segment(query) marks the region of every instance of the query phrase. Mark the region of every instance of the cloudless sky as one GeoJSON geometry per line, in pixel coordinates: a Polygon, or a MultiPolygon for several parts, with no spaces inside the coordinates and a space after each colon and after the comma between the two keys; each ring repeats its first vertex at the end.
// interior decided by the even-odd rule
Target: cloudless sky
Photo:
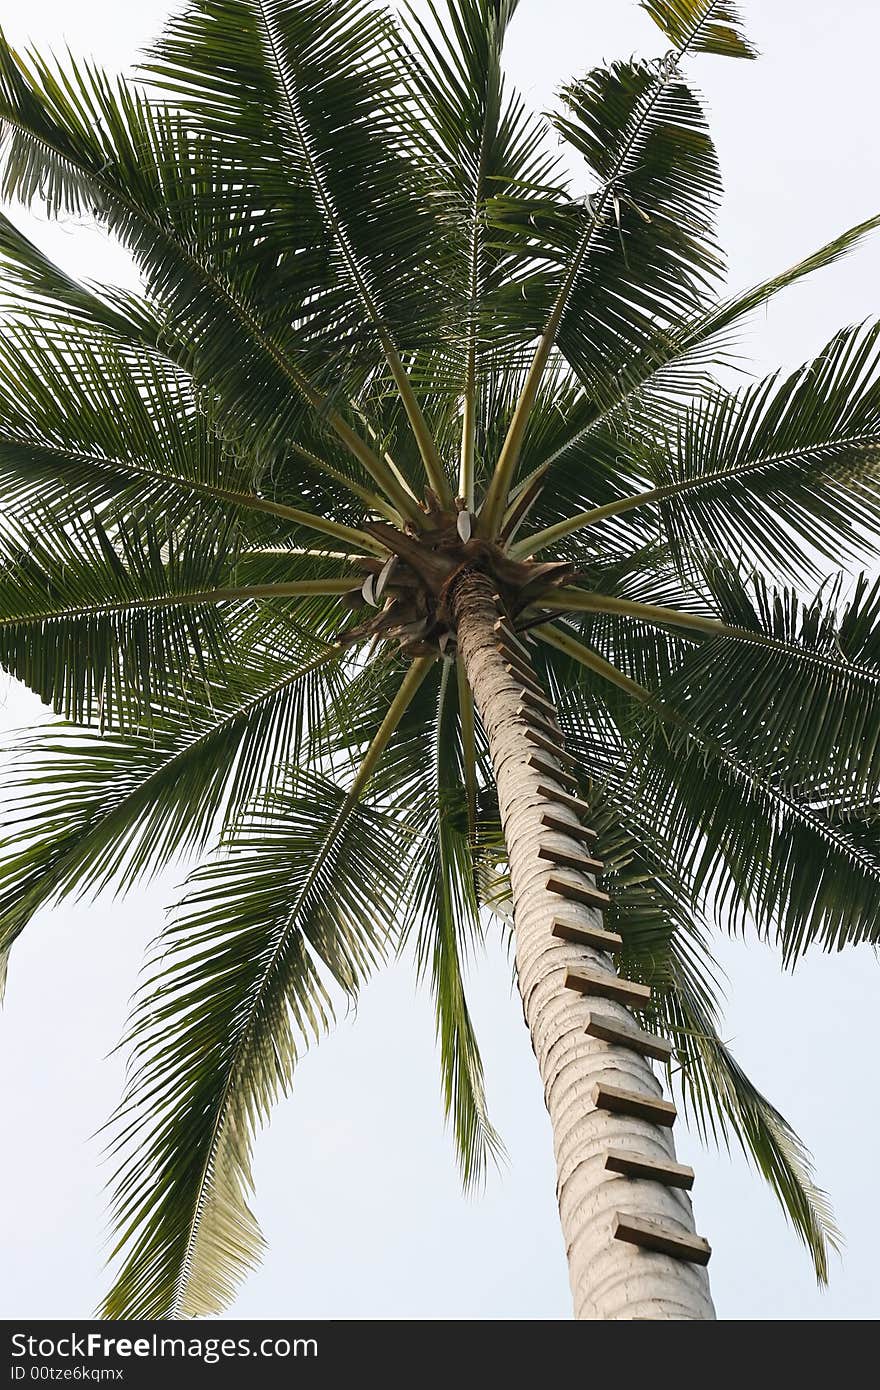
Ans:
{"type": "MultiPolygon", "coordinates": [[[[368,986],[357,1010],[302,1063],[291,1099],[281,1105],[256,1149],[257,1207],[271,1250],[230,1311],[239,1317],[569,1318],[570,1302],[556,1211],[550,1132],[509,962],[493,935],[486,957],[475,965],[471,990],[486,1063],[490,1103],[511,1161],[476,1200],[462,1198],[441,1108],[430,1002],[404,962],[368,986]]],[[[696,1223],[715,1248],[710,1268],[719,1317],[730,1319],[867,1319],[880,1311],[873,1279],[880,1224],[874,1188],[880,1129],[876,1112],[877,959],[867,948],[839,957],[813,956],[788,976],[754,937],[734,943],[719,935],[718,954],[728,974],[726,1033],[738,1058],[813,1149],[820,1183],[830,1191],[847,1244],[826,1292],[817,1291],[810,1264],[769,1193],[740,1157],[706,1152],[679,1126],[679,1157],[696,1166],[696,1223]]],[[[88,1317],[100,1297],[106,1223],[99,1129],[120,1094],[123,1061],[114,1054],[144,949],[184,873],[182,868],[122,902],[68,903],[36,918],[14,952],[0,1032],[0,1095],[4,1122],[0,1158],[0,1317],[88,1317]]],[[[831,6],[818,0],[745,0],[750,33],[764,55],[755,65],[701,57],[689,69],[708,99],[727,189],[721,224],[734,289],[773,273],[880,208],[876,57],[880,44],[880,9],[870,0],[831,6]]],[[[604,59],[663,52],[664,39],[631,0],[522,0],[509,39],[508,70],[536,106],[546,108],[561,81],[604,59]]],[[[839,265],[785,296],[753,323],[744,343],[756,371],[796,365],[821,347],[840,325],[880,315],[880,239],[876,238],[839,265]]],[[[0,3],[3,28],[14,42],[92,54],[109,68],[128,68],[171,8],[154,0],[131,6],[100,0],[34,0],[13,6],[0,3]]],[[[65,267],[84,277],[125,279],[127,260],[105,238],[73,224],[47,226],[15,215],[65,267]]],[[[37,699],[0,676],[0,730],[46,717],[37,699]]]]}

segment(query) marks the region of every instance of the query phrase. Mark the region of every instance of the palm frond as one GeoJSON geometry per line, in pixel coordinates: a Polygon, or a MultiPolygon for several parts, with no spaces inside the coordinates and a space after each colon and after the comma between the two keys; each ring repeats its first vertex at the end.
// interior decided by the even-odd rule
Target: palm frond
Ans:
{"type": "Polygon", "coordinates": [[[653,473],[661,522],[684,562],[689,546],[721,556],[730,553],[730,536],[735,534],[737,550],[778,574],[799,579],[816,574],[815,554],[836,564],[843,549],[851,554],[873,550],[878,514],[878,463],[880,459],[880,325],[842,330],[817,358],[785,379],[771,378],[739,393],[721,392],[694,405],[658,459],[653,473]]]}
{"type": "MultiPolygon", "coordinates": [[[[411,113],[406,55],[388,9],[369,0],[343,6],[324,0],[201,0],[169,20],[144,69],[161,82],[194,123],[232,149],[254,186],[271,184],[276,208],[322,229],[314,238],[328,264],[335,290],[333,309],[344,334],[347,322],[357,331],[367,320],[379,332],[426,332],[437,317],[425,255],[432,255],[437,245],[411,113]],[[382,221],[386,235],[375,236],[376,221],[382,221]]],[[[419,345],[411,336],[405,344],[408,352],[419,345]]]]}
{"type": "Polygon", "coordinates": [[[18,319],[28,318],[37,310],[51,310],[57,322],[100,327],[126,340],[156,343],[161,327],[148,305],[136,296],[111,286],[94,286],[82,284],[60,268],[4,214],[0,212],[0,301],[6,314],[18,319]]]}
{"type": "Polygon", "coordinates": [[[129,1040],[136,1045],[136,1070],[118,1115],[116,1215],[125,1262],[103,1307],[104,1316],[187,1316],[219,1311],[260,1254],[262,1241],[247,1201],[253,1133],[279,1095],[287,1092],[303,1034],[327,1025],[326,994],[317,966],[351,996],[393,939],[396,910],[407,883],[406,836],[362,805],[363,792],[431,668],[431,659],[412,663],[347,789],[300,774],[272,800],[256,804],[223,838],[224,857],[195,871],[179,928],[159,950],[159,964],[133,1017],[129,1040]],[[194,1098],[193,1081],[206,1089],[194,1098]]]}
{"type": "Polygon", "coordinates": [[[697,310],[704,301],[706,284],[721,269],[709,230],[718,192],[717,160],[698,101],[679,76],[679,61],[698,33],[696,28],[683,37],[677,53],[655,63],[618,63],[609,69],[597,69],[563,93],[572,116],[555,120],[559,129],[591,163],[600,185],[581,203],[561,200],[556,190],[498,207],[497,224],[522,245],[525,258],[557,266],[552,302],[484,504],[484,523],[491,533],[505,507],[536,396],[557,343],[578,374],[602,400],[604,378],[615,375],[618,364],[656,335],[655,319],[666,325],[674,315],[697,310]],[[603,363],[602,344],[617,351],[610,365],[603,363]],[[593,311],[597,299],[603,301],[605,317],[593,311]]]}
{"type": "MultiPolygon", "coordinates": [[[[235,147],[245,168],[256,159],[274,172],[280,164],[300,200],[312,201],[336,275],[336,314],[360,337],[366,328],[384,355],[414,432],[432,486],[443,498],[451,499],[443,468],[395,340],[403,332],[407,352],[420,345],[417,336],[436,320],[437,294],[425,261],[440,246],[416,139],[416,123],[409,114],[405,57],[387,11],[368,0],[342,7],[327,0],[245,0],[208,0],[171,19],[148,70],[184,99],[187,114],[235,147]],[[377,222],[385,228],[382,238],[374,235],[377,222]]],[[[291,192],[281,180],[277,190],[287,203],[291,192]]]]}
{"type": "MultiPolygon", "coordinates": [[[[687,709],[655,694],[575,638],[540,627],[536,632],[554,648],[547,660],[547,676],[563,708],[574,699],[584,701],[592,719],[601,710],[600,728],[616,732],[618,754],[646,810],[668,837],[673,859],[717,918],[732,930],[742,929],[751,918],[763,936],[776,938],[785,962],[792,965],[810,946],[838,950],[848,945],[880,939],[876,908],[880,861],[876,807],[870,802],[836,807],[829,802],[826,786],[792,783],[767,763],[766,753],[738,746],[735,736],[715,737],[690,720],[687,709]]],[[[588,769],[596,753],[591,741],[579,747],[577,734],[570,742],[588,769]]]]}
{"type": "Polygon", "coordinates": [[[684,1103],[685,1113],[701,1132],[729,1145],[734,1137],[776,1196],[791,1223],[811,1255],[819,1284],[828,1284],[830,1253],[841,1249],[842,1241],[827,1194],[816,1183],[811,1155],[789,1123],[750,1080],[719,1036],[701,984],[695,987],[678,962],[676,987],[657,994],[658,1006],[666,1016],[669,1035],[676,1039],[681,1068],[676,1078],[684,1103]]]}
{"type": "Polygon", "coordinates": [[[333,985],[352,996],[392,943],[395,913],[406,882],[393,866],[405,863],[400,834],[363,807],[351,808],[345,792],[319,780],[298,779],[222,844],[222,857],[194,872],[179,911],[155,944],[149,976],[139,994],[128,1030],[134,1069],[115,1121],[114,1152],[119,1161],[114,1207],[124,1262],[100,1311],[109,1318],[205,1316],[222,1310],[262,1252],[263,1241],[249,1205],[253,1135],[277,1099],[289,1090],[292,1071],[304,1047],[330,1025],[333,985]]]}
{"type": "Polygon", "coordinates": [[[485,1097],[482,1061],[466,997],[463,972],[470,949],[480,938],[479,913],[471,842],[468,835],[466,802],[456,728],[456,703],[451,694],[451,667],[444,665],[435,728],[433,775],[411,808],[399,807],[416,832],[414,851],[415,872],[408,909],[409,933],[417,923],[416,958],[420,975],[430,970],[446,1115],[451,1118],[463,1184],[467,1190],[481,1185],[489,1159],[500,1160],[504,1148],[489,1119],[485,1097]]]}
{"type": "Polygon", "coordinates": [[[634,353],[610,383],[607,402],[584,410],[554,447],[531,461],[533,471],[544,468],[552,479],[533,520],[536,532],[522,541],[521,552],[529,554],[565,536],[572,535],[592,519],[587,513],[602,509],[609,517],[626,511],[633,494],[648,486],[651,468],[639,441],[676,433],[683,412],[692,405],[694,398],[718,392],[712,369],[737,364],[733,350],[736,332],[761,306],[814,272],[836,263],[880,225],[880,218],[874,217],[853,227],[785,271],[671,325],[660,324],[642,350],[634,353]],[[633,480],[639,476],[643,482],[634,489],[633,480]]]}
{"type": "Polygon", "coordinates": [[[451,263],[458,278],[464,277],[466,287],[461,326],[451,325],[456,338],[451,350],[461,358],[459,377],[462,404],[459,491],[472,511],[475,503],[476,452],[481,393],[499,371],[497,298],[506,294],[513,269],[491,235],[487,217],[487,203],[528,185],[547,184],[556,164],[546,147],[546,125],[527,111],[520,95],[506,92],[501,56],[507,31],[519,0],[444,0],[440,6],[429,0],[430,28],[413,7],[407,7],[408,30],[418,57],[416,88],[436,146],[436,175],[445,223],[456,250],[451,263]],[[486,337],[494,339],[488,355],[486,337]]]}
{"type": "Polygon", "coordinates": [[[148,723],[151,716],[207,680],[210,669],[221,673],[228,644],[222,613],[211,603],[210,594],[235,558],[227,537],[198,524],[176,536],[172,530],[116,524],[111,533],[97,517],[88,526],[47,511],[35,517],[39,530],[10,522],[5,525],[5,573],[0,581],[0,664],[60,713],[82,722],[99,716],[103,726],[148,723]]]}
{"type": "MultiPolygon", "coordinates": [[[[848,600],[841,599],[842,582],[824,585],[812,599],[803,602],[794,590],[775,590],[761,574],[742,575],[729,566],[714,562],[704,565],[705,597],[687,595],[684,611],[589,591],[563,590],[558,596],[558,610],[591,648],[687,717],[688,724],[712,739],[730,740],[752,763],[843,806],[874,799],[878,791],[880,669],[878,665],[878,586],[860,575],[848,600]]],[[[649,586],[656,593],[654,575],[649,586]]]]}
{"type": "Polygon", "coordinates": [[[714,233],[714,220],[720,196],[720,178],[716,156],[699,99],[684,82],[664,80],[659,87],[655,64],[630,62],[597,69],[562,91],[568,112],[554,122],[562,135],[585,160],[600,189],[611,186],[610,214],[592,236],[590,249],[557,336],[558,347],[578,373],[596,404],[606,407],[614,397],[618,375],[656,336],[658,324],[674,322],[708,304],[710,290],[723,268],[714,233]],[[629,131],[647,103],[653,102],[648,126],[623,162],[614,155],[620,132],[629,131]]]}
{"type": "MultiPolygon", "coordinates": [[[[120,80],[114,85],[99,72],[72,63],[68,71],[57,71],[32,54],[30,69],[0,37],[0,111],[5,139],[4,192],[26,204],[41,200],[50,213],[83,213],[96,217],[131,251],[163,323],[165,335],[196,380],[213,394],[215,412],[222,413],[227,431],[246,441],[255,454],[295,437],[297,421],[318,415],[404,514],[416,519],[419,513],[411,493],[327,396],[331,378],[334,397],[362,378],[363,369],[335,338],[331,362],[322,348],[308,356],[309,337],[291,317],[288,302],[277,296],[269,313],[260,298],[267,281],[251,274],[240,280],[234,270],[248,265],[247,243],[266,249],[263,191],[248,186],[224,149],[205,136],[195,140],[174,111],[150,103],[120,80]]],[[[306,279],[290,290],[295,303],[311,304],[319,290],[307,273],[307,256],[295,268],[306,279]]]]}
{"type": "MultiPolygon", "coordinates": [[[[102,332],[65,329],[59,322],[30,323],[7,327],[0,355],[0,474],[8,504],[19,519],[26,519],[34,505],[86,516],[113,503],[115,510],[153,518],[161,511],[169,525],[191,518],[194,508],[216,524],[233,511],[232,496],[259,507],[260,498],[251,492],[250,468],[222,446],[200,406],[190,378],[170,363],[147,351],[126,348],[102,332]]],[[[261,533],[256,516],[250,520],[258,538],[272,537],[279,523],[266,520],[261,533]]]]}
{"type": "MultiPolygon", "coordinates": [[[[69,894],[129,891],[142,877],[187,854],[201,854],[224,823],[235,824],[255,797],[269,795],[287,762],[308,750],[312,730],[319,730],[325,704],[337,697],[345,676],[338,672],[338,653],[300,636],[279,652],[280,632],[267,653],[251,647],[246,665],[234,676],[231,666],[205,697],[184,706],[176,718],[155,714],[148,732],[108,733],[55,725],[15,743],[16,757],[6,778],[0,854],[0,947],[13,941],[40,907],[69,894]]],[[[319,736],[314,752],[322,753],[319,736]]]]}
{"type": "Polygon", "coordinates": [[[738,6],[729,0],[640,0],[640,5],[670,39],[678,50],[742,58],[753,58],[757,56],[756,51],[743,33],[743,23],[738,6]]]}

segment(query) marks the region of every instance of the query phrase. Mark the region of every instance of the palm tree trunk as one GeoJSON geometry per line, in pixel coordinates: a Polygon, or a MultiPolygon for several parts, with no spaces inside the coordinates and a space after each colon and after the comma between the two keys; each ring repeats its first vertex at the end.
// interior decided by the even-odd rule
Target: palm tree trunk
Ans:
{"type": "Polygon", "coordinates": [[[460,656],[489,742],[509,860],[514,908],[518,983],[552,1126],[558,1177],[557,1193],[577,1319],[714,1319],[705,1264],[709,1248],[696,1236],[690,1200],[683,1186],[691,1181],[690,1171],[677,1164],[669,1124],[673,1115],[644,1051],[653,1047],[626,1005],[607,995],[617,980],[609,953],[584,941],[603,929],[599,909],[569,897],[571,891],[595,890],[595,879],[581,868],[550,863],[541,850],[577,856],[590,854],[583,834],[571,836],[547,825],[545,818],[579,827],[578,814],[560,795],[572,790],[566,777],[561,735],[553,740],[535,690],[528,708],[527,661],[511,670],[496,625],[500,617],[490,579],[472,570],[458,580],[452,599],[460,656]],[[586,1027],[606,1032],[627,1029],[630,1041],[622,1043],[587,1034],[586,1027]],[[554,921],[561,919],[580,939],[563,939],[554,934],[554,921]],[[650,1176],[631,1176],[634,1160],[648,1160],[650,1176]],[[570,972],[579,972],[583,993],[574,988],[570,972]],[[536,734],[551,746],[545,749],[533,741],[536,734]],[[532,765],[537,758],[546,764],[546,772],[532,765]]]}

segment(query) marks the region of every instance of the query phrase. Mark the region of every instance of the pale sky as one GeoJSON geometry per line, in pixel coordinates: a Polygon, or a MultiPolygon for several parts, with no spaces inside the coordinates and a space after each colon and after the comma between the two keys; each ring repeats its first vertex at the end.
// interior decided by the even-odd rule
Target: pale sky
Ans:
{"type": "MultiPolygon", "coordinates": [[[[572,1313],[556,1210],[549,1125],[507,958],[493,947],[474,974],[471,990],[486,1066],[491,1110],[511,1158],[479,1198],[462,1198],[441,1107],[430,1002],[402,964],[367,987],[357,1012],[302,1063],[294,1090],[258,1143],[256,1209],[271,1249],[229,1313],[241,1317],[567,1319],[572,1313]]],[[[679,1126],[679,1158],[694,1165],[697,1228],[714,1246],[710,1271],[719,1317],[726,1319],[866,1319],[878,1316],[880,1299],[871,1286],[880,1229],[874,1170],[880,1135],[876,1111],[877,960],[869,950],[808,958],[793,976],[782,975],[771,952],[751,939],[732,943],[720,937],[716,947],[729,976],[726,1034],[739,1060],[810,1145],[848,1243],[826,1292],[818,1293],[809,1262],[772,1197],[741,1157],[706,1152],[679,1126]]],[[[122,1059],[108,1055],[118,1041],[144,949],[184,873],[183,868],[121,903],[67,904],[35,919],[14,953],[0,1033],[0,1090],[5,1124],[0,1154],[0,1317],[89,1317],[103,1289],[102,1263],[106,1224],[100,1140],[93,1138],[120,1094],[122,1059]]],[[[880,47],[880,11],[873,0],[744,0],[751,36],[764,55],[755,65],[700,57],[690,69],[708,98],[727,188],[721,226],[734,289],[773,273],[880,208],[880,154],[876,137],[876,55],[880,47]]],[[[606,58],[663,52],[663,39],[631,0],[522,0],[509,41],[508,69],[537,107],[547,106],[559,82],[606,58]]],[[[757,371],[794,365],[818,350],[840,325],[880,315],[880,237],[786,296],[753,323],[746,345],[757,371]]],[[[169,10],[160,0],[141,0],[136,8],[101,0],[30,0],[26,6],[1,0],[2,25],[13,41],[91,54],[109,68],[127,68],[169,10]]],[[[106,279],[125,274],[125,262],[104,239],[73,226],[32,228],[74,273],[106,279]]],[[[12,729],[44,716],[38,701],[0,676],[0,730],[12,729]]]]}

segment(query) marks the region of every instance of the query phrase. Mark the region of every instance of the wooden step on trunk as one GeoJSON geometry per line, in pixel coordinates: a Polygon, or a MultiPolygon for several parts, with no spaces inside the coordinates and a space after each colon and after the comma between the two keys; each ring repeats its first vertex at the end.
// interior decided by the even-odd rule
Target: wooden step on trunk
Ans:
{"type": "Polygon", "coordinates": [[[497,645],[512,653],[515,658],[524,664],[531,665],[532,652],[520,642],[512,629],[505,625],[495,624],[494,638],[497,645]]]}
{"type": "Polygon", "coordinates": [[[543,711],[555,720],[558,718],[555,706],[550,700],[541,693],[535,693],[528,690],[524,690],[522,696],[523,703],[532,707],[543,711]]]}
{"type": "Polygon", "coordinates": [[[587,816],[591,813],[588,803],[579,797],[558,788],[541,785],[538,789],[539,794],[566,807],[579,815],[587,816]]]}
{"type": "Polygon", "coordinates": [[[513,621],[505,614],[497,619],[493,625],[496,635],[500,634],[508,637],[521,648],[524,653],[528,654],[530,647],[534,648],[537,641],[526,632],[518,632],[513,621]]]}
{"type": "Polygon", "coordinates": [[[557,759],[574,772],[579,772],[581,768],[581,762],[563,748],[561,737],[554,739],[534,729],[527,727],[525,734],[526,740],[534,746],[548,753],[557,759]]]}
{"type": "Polygon", "coordinates": [[[711,1256],[711,1247],[703,1237],[684,1232],[641,1218],[616,1212],[612,1225],[612,1234],[614,1238],[687,1262],[703,1266],[707,1265],[711,1256]]]}
{"type": "Polygon", "coordinates": [[[595,1107],[641,1119],[665,1128],[673,1127],[678,1111],[673,1103],[642,1092],[635,1092],[603,1082],[598,1082],[593,1086],[591,1094],[595,1107]]]}
{"type": "Polygon", "coordinates": [[[546,889],[570,901],[575,901],[605,911],[611,904],[611,897],[606,893],[583,880],[577,883],[551,875],[545,885],[546,889]]]}
{"type": "Polygon", "coordinates": [[[649,1004],[651,996],[651,988],[638,982],[622,978],[608,971],[593,971],[582,967],[577,970],[567,970],[564,982],[565,987],[582,994],[611,999],[630,1007],[645,1008],[649,1004]]]}
{"type": "Polygon", "coordinates": [[[510,649],[505,647],[503,643],[499,643],[498,647],[506,663],[525,679],[537,684],[537,675],[530,664],[510,649]]]}
{"type": "Polygon", "coordinates": [[[534,694],[541,694],[541,688],[535,676],[528,676],[516,667],[509,660],[505,660],[505,669],[508,675],[513,679],[518,682],[521,687],[521,699],[522,697],[522,692],[530,691],[534,694]]]}
{"type": "MultiPolygon", "coordinates": [[[[556,833],[560,833],[591,846],[597,840],[597,833],[593,830],[559,816],[555,815],[551,812],[545,811],[541,817],[541,825],[556,833]]],[[[538,790],[544,792],[543,787],[538,790]]]]}
{"type": "Polygon", "coordinates": [[[623,1025],[604,1015],[590,1013],[584,1032],[590,1036],[628,1048],[638,1053],[662,1062],[667,1062],[672,1058],[673,1047],[666,1039],[637,1028],[623,1025]]]}
{"type": "Polygon", "coordinates": [[[688,1166],[675,1163],[670,1160],[644,1156],[628,1150],[611,1149],[606,1152],[605,1165],[606,1170],[616,1172],[628,1178],[655,1181],[667,1186],[688,1190],[692,1189],[695,1178],[694,1170],[688,1166]]]}
{"type": "Polygon", "coordinates": [[[555,918],[552,925],[552,935],[567,942],[609,952],[619,950],[623,944],[623,939],[619,934],[596,927],[591,927],[573,923],[560,918],[555,918]]]}
{"type": "Polygon", "coordinates": [[[562,867],[571,868],[579,872],[594,875],[598,875],[604,873],[604,863],[600,861],[577,851],[561,849],[548,845],[542,845],[537,853],[539,858],[562,867]]]}
{"type": "Polygon", "coordinates": [[[564,786],[575,790],[579,789],[579,782],[574,776],[560,768],[556,768],[535,752],[527,757],[527,764],[542,775],[558,781],[564,786]]]}
{"type": "Polygon", "coordinates": [[[502,640],[498,640],[496,644],[497,650],[506,664],[514,667],[517,674],[534,682],[537,680],[536,674],[532,668],[519,653],[502,640]]]}
{"type": "Polygon", "coordinates": [[[531,708],[527,705],[521,703],[516,710],[517,717],[521,719],[534,729],[545,737],[556,742],[562,747],[563,741],[563,734],[557,725],[553,723],[540,712],[531,708]]]}

